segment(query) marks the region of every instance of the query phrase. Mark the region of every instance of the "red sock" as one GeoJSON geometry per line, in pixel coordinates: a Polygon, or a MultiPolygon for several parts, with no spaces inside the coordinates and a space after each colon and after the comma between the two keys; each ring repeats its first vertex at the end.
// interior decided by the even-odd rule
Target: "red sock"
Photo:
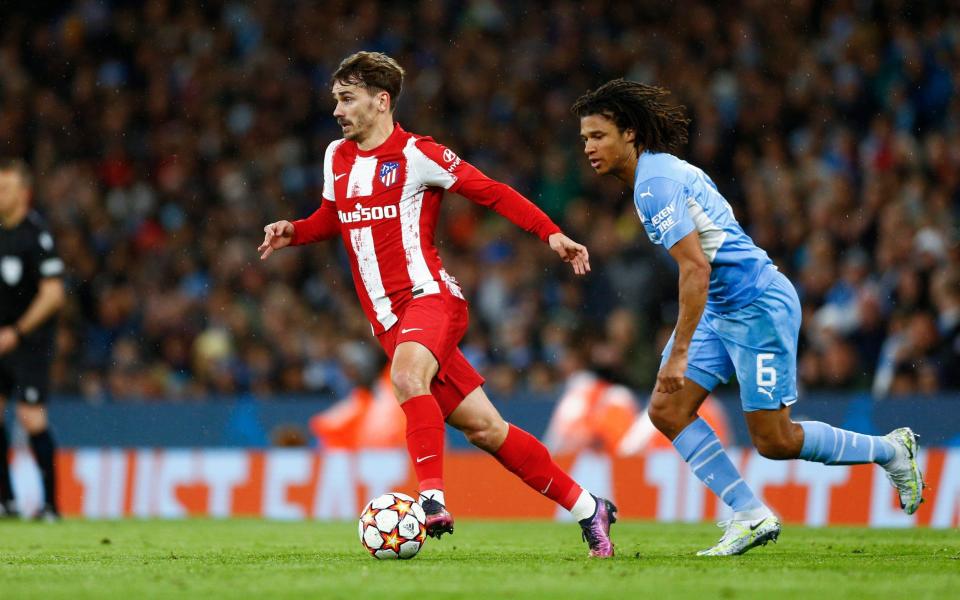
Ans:
{"type": "Polygon", "coordinates": [[[573,507],[583,489],[554,462],[545,446],[529,433],[510,424],[506,439],[500,449],[493,455],[507,469],[522,479],[528,486],[559,504],[568,510],[573,507]]]}
{"type": "Polygon", "coordinates": [[[424,395],[411,398],[400,405],[406,416],[406,436],[408,449],[419,483],[420,490],[434,489],[443,490],[444,420],[438,404],[432,395],[424,395]]]}

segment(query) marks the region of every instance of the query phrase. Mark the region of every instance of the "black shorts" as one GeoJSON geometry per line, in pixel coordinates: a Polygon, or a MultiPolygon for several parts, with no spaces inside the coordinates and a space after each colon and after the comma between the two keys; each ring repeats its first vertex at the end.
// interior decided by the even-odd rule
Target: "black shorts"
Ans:
{"type": "Polygon", "coordinates": [[[0,397],[33,405],[45,404],[48,396],[50,367],[53,359],[53,340],[44,340],[38,342],[26,341],[11,352],[0,357],[0,397]]]}

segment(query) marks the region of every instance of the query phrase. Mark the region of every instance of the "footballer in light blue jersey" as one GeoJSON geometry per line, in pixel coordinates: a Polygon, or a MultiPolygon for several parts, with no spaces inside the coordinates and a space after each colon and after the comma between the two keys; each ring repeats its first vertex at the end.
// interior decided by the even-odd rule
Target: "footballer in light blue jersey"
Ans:
{"type": "Polygon", "coordinates": [[[776,275],[776,270],[765,251],[756,246],[737,221],[732,208],[719,192],[713,181],[700,169],[668,153],[654,153],[647,150],[640,154],[636,169],[634,188],[634,200],[637,212],[650,240],[668,250],[690,233],[696,231],[703,251],[712,267],[706,309],[713,312],[724,313],[743,307],[761,295],[776,275]]]}
{"type": "Polygon", "coordinates": [[[879,437],[842,430],[820,422],[793,422],[789,407],[797,400],[796,357],[802,310],[793,285],[744,231],[713,181],[702,170],[673,155],[686,144],[688,120],[682,107],[665,103],[666,89],[618,79],[580,97],[571,109],[579,118],[584,151],[597,174],[614,176],[633,188],[636,209],[650,241],[665,248],[679,266],[679,314],[675,330],[664,350],[648,412],[652,422],[668,438],[701,481],[734,511],[719,542],[700,555],[735,555],[778,538],[781,522],[754,494],[723,450],[715,433],[696,412],[714,387],[736,375],[750,436],[760,454],[771,459],[800,459],[828,464],[878,463],[885,469],[908,515],[916,511],[922,499],[923,481],[916,459],[916,435],[907,427],[879,437]]]}
{"type": "MultiPolygon", "coordinates": [[[[796,356],[801,309],[795,290],[787,279],[777,271],[765,251],[756,246],[736,220],[732,208],[702,170],[668,153],[645,150],[639,156],[635,171],[634,200],[639,217],[651,241],[669,250],[692,233],[710,267],[709,284],[703,313],[691,339],[685,376],[708,391],[736,374],[741,385],[741,400],[745,411],[775,410],[796,401],[796,356]],[[763,310],[747,309],[754,301],[763,304],[763,310]]],[[[663,352],[663,365],[670,360],[675,342],[675,333],[663,352]]]]}

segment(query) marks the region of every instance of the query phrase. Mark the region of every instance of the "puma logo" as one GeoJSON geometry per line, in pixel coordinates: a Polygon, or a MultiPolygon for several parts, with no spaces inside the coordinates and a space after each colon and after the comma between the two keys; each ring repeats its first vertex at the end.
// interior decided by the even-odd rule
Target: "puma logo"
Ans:
{"type": "Polygon", "coordinates": [[[772,400],[774,399],[773,393],[765,388],[759,387],[757,392],[765,394],[772,400]]]}
{"type": "Polygon", "coordinates": [[[652,197],[653,197],[653,195],[651,191],[649,185],[646,192],[642,192],[639,194],[639,198],[652,197]]]}

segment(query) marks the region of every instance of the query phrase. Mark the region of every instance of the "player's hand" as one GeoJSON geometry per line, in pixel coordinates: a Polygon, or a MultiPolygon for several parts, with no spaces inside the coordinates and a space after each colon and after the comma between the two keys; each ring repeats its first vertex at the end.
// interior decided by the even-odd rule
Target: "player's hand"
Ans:
{"type": "Polygon", "coordinates": [[[565,262],[571,263],[576,274],[583,275],[590,271],[589,254],[585,246],[575,242],[562,233],[554,233],[547,239],[550,246],[561,258],[565,262]]]}
{"type": "Polygon", "coordinates": [[[19,336],[13,327],[0,327],[0,355],[6,354],[14,350],[19,345],[19,336]]]}
{"type": "Polygon", "coordinates": [[[258,248],[261,260],[268,258],[274,251],[290,245],[294,232],[294,226],[288,221],[285,220],[272,223],[264,227],[265,236],[263,242],[258,248]]]}
{"type": "Polygon", "coordinates": [[[660,393],[674,393],[681,390],[684,386],[684,375],[686,370],[688,359],[686,353],[679,353],[674,351],[663,366],[658,373],[657,378],[656,391],[660,393]]]}

